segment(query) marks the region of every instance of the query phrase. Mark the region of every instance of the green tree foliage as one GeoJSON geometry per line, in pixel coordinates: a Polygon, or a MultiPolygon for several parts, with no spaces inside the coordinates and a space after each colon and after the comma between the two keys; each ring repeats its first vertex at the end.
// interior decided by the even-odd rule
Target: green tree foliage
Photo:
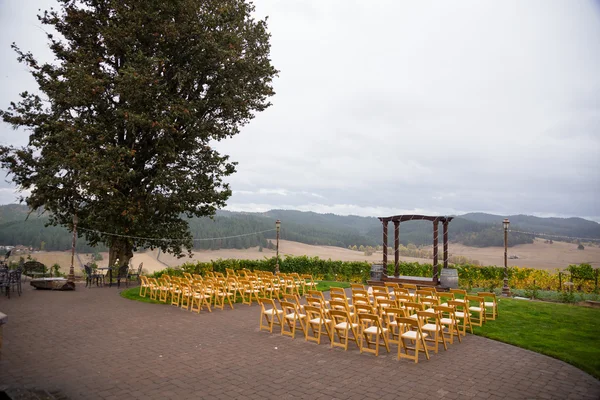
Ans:
{"type": "Polygon", "coordinates": [[[268,98],[273,95],[272,80],[276,72],[269,59],[270,48],[266,22],[252,18],[253,5],[243,0],[59,0],[59,9],[44,12],[38,19],[59,33],[58,37],[48,34],[49,46],[54,56],[53,63],[39,63],[33,55],[13,45],[19,60],[29,68],[38,85],[40,94],[22,92],[21,100],[0,113],[6,123],[29,130],[29,143],[26,147],[1,146],[0,161],[19,188],[31,191],[25,202],[33,210],[43,208],[49,212],[49,224],[71,227],[73,215],[77,215],[81,234],[93,245],[103,243],[110,247],[109,265],[117,258],[126,263],[135,247],[156,247],[179,254],[193,245],[187,217],[213,215],[229,198],[231,191],[222,179],[235,171],[236,164],[210,146],[211,141],[232,137],[259,112],[269,107],[268,98]],[[171,238],[171,241],[105,235],[100,232],[149,238],[171,238]]]}

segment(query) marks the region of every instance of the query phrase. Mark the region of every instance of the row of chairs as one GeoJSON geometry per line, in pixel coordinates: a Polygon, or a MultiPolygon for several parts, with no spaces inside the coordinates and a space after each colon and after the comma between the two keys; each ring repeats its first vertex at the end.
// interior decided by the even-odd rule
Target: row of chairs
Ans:
{"type": "MultiPolygon", "coordinates": [[[[448,344],[453,344],[455,338],[461,343],[461,336],[465,336],[467,327],[472,332],[471,312],[468,298],[456,298],[454,293],[446,293],[442,296],[434,290],[432,291],[397,295],[395,299],[381,298],[379,290],[370,290],[356,286],[352,289],[352,296],[348,299],[343,289],[332,288],[331,300],[327,301],[321,292],[307,291],[306,304],[301,304],[298,296],[285,295],[278,308],[274,300],[267,298],[260,298],[261,311],[259,329],[268,331],[272,333],[275,325],[280,326],[282,335],[294,337],[299,329],[307,341],[321,342],[321,337],[325,335],[329,338],[331,347],[341,347],[347,350],[350,341],[355,342],[361,352],[369,352],[378,355],[382,345],[390,353],[390,344],[398,344],[398,359],[408,358],[418,362],[420,352],[424,352],[428,360],[430,349],[437,354],[440,343],[446,351],[448,344]]],[[[494,316],[497,316],[497,309],[490,307],[494,310],[494,316]]],[[[457,295],[465,295],[461,291],[457,295]]]]}
{"type": "Polygon", "coordinates": [[[142,298],[148,296],[152,299],[171,304],[192,311],[200,312],[204,307],[211,313],[213,308],[224,309],[227,304],[233,309],[233,305],[240,297],[242,304],[251,305],[261,297],[275,298],[280,299],[282,295],[293,294],[298,296],[309,288],[317,287],[311,275],[286,274],[256,273],[245,271],[236,274],[228,272],[227,276],[217,272],[207,273],[205,277],[198,274],[184,273],[182,277],[166,275],[156,278],[141,276],[141,281],[139,294],[142,298]]]}
{"type": "MultiPolygon", "coordinates": [[[[447,305],[448,301],[456,300],[465,303],[470,311],[477,314],[473,319],[473,323],[480,326],[488,320],[495,320],[498,315],[498,304],[496,295],[492,292],[480,292],[476,295],[469,295],[465,290],[459,289],[451,289],[447,292],[438,290],[432,287],[424,287],[420,289],[415,285],[394,283],[386,282],[386,286],[374,286],[368,289],[362,284],[351,284],[351,299],[356,303],[370,303],[377,308],[379,305],[386,306],[394,305],[401,307],[400,303],[405,301],[422,303],[428,305],[430,309],[434,305],[447,305]]],[[[337,291],[339,291],[339,296],[346,296],[342,289],[333,289],[334,297],[338,296],[337,291]]]]}

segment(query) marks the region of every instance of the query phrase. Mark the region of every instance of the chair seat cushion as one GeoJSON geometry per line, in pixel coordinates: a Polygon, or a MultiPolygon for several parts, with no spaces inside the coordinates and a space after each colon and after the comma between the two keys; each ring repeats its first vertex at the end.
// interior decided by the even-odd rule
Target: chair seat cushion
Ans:
{"type": "MultiPolygon", "coordinates": [[[[419,338],[418,333],[417,331],[411,331],[408,331],[402,334],[401,337],[407,339],[415,340],[419,338]]],[[[423,338],[429,336],[425,333],[422,334],[423,338]]]]}
{"type": "Polygon", "coordinates": [[[264,311],[264,314],[271,315],[276,314],[274,313],[281,314],[284,312],[281,310],[269,309],[264,311]]]}
{"type": "Polygon", "coordinates": [[[332,321],[328,319],[314,318],[309,321],[309,322],[313,324],[317,324],[322,322],[325,323],[329,323],[332,321]]]}
{"type": "MultiPolygon", "coordinates": [[[[455,312],[456,317],[459,318],[463,318],[465,317],[465,313],[461,312],[455,312]]],[[[471,316],[470,312],[469,314],[468,312],[468,316],[471,316]]]]}
{"type": "Polygon", "coordinates": [[[363,330],[363,332],[371,334],[375,334],[384,333],[389,329],[385,328],[381,328],[381,330],[376,326],[371,326],[367,328],[363,330]]]}
{"type": "Polygon", "coordinates": [[[473,307],[469,307],[469,310],[479,312],[483,312],[484,310],[483,308],[479,307],[471,306],[473,307]]]}
{"type": "Polygon", "coordinates": [[[441,324],[446,325],[454,325],[454,321],[450,318],[441,318],[440,320],[441,324]]]}
{"type": "Polygon", "coordinates": [[[438,330],[438,328],[435,324],[431,324],[429,323],[422,326],[422,330],[427,331],[432,331],[434,332],[438,330]]]}
{"type": "Polygon", "coordinates": [[[485,307],[494,307],[495,305],[495,303],[493,302],[486,302],[484,303],[485,307]]]}
{"type": "Polygon", "coordinates": [[[350,327],[356,328],[358,325],[359,324],[353,323],[351,324],[347,322],[342,322],[335,325],[335,328],[339,329],[343,329],[347,330],[351,328],[350,327]]]}
{"type": "MultiPolygon", "coordinates": [[[[286,320],[287,319],[294,319],[296,314],[292,313],[285,315],[286,320]]],[[[307,317],[305,316],[307,315],[298,313],[297,316],[298,319],[303,319],[307,317]]]]}

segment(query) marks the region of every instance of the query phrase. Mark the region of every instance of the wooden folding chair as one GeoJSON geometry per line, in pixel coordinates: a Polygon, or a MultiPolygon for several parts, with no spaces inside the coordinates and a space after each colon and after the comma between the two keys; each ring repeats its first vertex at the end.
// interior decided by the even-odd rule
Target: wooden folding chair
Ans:
{"type": "Polygon", "coordinates": [[[180,285],[182,293],[181,294],[181,308],[184,309],[188,310],[190,307],[192,300],[193,292],[192,288],[190,284],[184,284],[180,285]]]}
{"type": "Polygon", "coordinates": [[[206,293],[206,287],[202,284],[197,284],[192,286],[192,299],[191,306],[190,310],[199,313],[204,306],[206,306],[209,312],[212,312],[211,307],[211,302],[212,296],[206,293]]]}
{"type": "Polygon", "coordinates": [[[163,279],[159,279],[159,285],[158,289],[159,293],[159,301],[166,303],[170,292],[170,283],[169,279],[163,277],[163,279]]]}
{"type": "Polygon", "coordinates": [[[400,336],[401,332],[398,325],[397,318],[400,317],[407,317],[406,310],[399,308],[386,308],[382,317],[383,321],[385,325],[388,329],[388,342],[395,344],[400,345],[400,336]]]}
{"type": "Polygon", "coordinates": [[[396,288],[400,288],[399,283],[395,282],[384,282],[384,284],[390,294],[394,294],[394,289],[396,288]]]}
{"type": "Polygon", "coordinates": [[[391,308],[396,308],[396,304],[395,300],[385,299],[381,299],[377,300],[377,305],[376,307],[379,315],[383,318],[386,309],[391,308]]]}
{"type": "Polygon", "coordinates": [[[307,290],[313,290],[316,288],[317,284],[314,280],[312,275],[308,274],[305,274],[301,275],[301,278],[304,282],[304,288],[307,290]]]}
{"type": "Polygon", "coordinates": [[[440,315],[436,312],[418,311],[417,314],[420,321],[421,326],[421,330],[428,333],[429,338],[425,338],[425,343],[429,342],[434,344],[428,349],[434,350],[435,354],[439,353],[438,352],[439,343],[441,342],[445,351],[447,347],[443,329],[440,319],[440,315]]]}
{"type": "Polygon", "coordinates": [[[278,309],[273,299],[265,298],[259,298],[258,301],[261,307],[261,313],[259,323],[259,331],[267,330],[272,333],[274,325],[282,326],[282,318],[283,310],[278,309]],[[263,318],[266,322],[266,324],[263,323],[263,318]]]}
{"type": "Polygon", "coordinates": [[[351,290],[357,289],[362,290],[366,290],[365,286],[363,284],[357,283],[352,283],[350,284],[351,290]]]}
{"type": "Polygon", "coordinates": [[[419,311],[424,311],[425,309],[424,305],[420,303],[409,302],[405,302],[403,307],[407,312],[407,317],[414,320],[418,319],[418,317],[416,313],[419,311]]]}
{"type": "MultiPolygon", "coordinates": [[[[305,305],[304,310],[307,322],[306,326],[305,339],[307,341],[313,341],[320,345],[321,335],[324,327],[328,337],[331,341],[331,324],[332,320],[325,317],[324,311],[322,308],[310,305],[305,305]]],[[[319,299],[313,298],[313,300],[322,301],[319,299]]]]}
{"type": "Polygon", "coordinates": [[[157,300],[159,296],[159,283],[157,279],[155,278],[148,278],[148,281],[150,285],[149,289],[150,291],[150,298],[154,300],[157,300]]]}
{"type": "Polygon", "coordinates": [[[381,341],[382,341],[388,353],[389,351],[388,335],[389,329],[383,327],[378,316],[374,314],[357,313],[361,340],[360,341],[360,352],[367,352],[372,353],[378,356],[381,341]],[[375,349],[371,349],[371,345],[375,345],[375,349]],[[366,341],[366,347],[364,346],[366,341]]]}
{"type": "Polygon", "coordinates": [[[260,290],[256,289],[252,281],[250,280],[241,280],[240,283],[243,287],[242,303],[245,304],[252,305],[253,299],[258,301],[260,290]]]}
{"type": "Polygon", "coordinates": [[[468,309],[468,305],[464,301],[460,300],[453,300],[448,302],[448,306],[455,308],[455,316],[462,335],[465,336],[467,327],[469,327],[471,333],[473,333],[470,317],[472,317],[468,309]]]}
{"type": "Polygon", "coordinates": [[[366,304],[370,305],[371,303],[370,298],[367,291],[365,290],[353,290],[352,293],[352,304],[356,306],[356,305],[361,304],[366,304]]]}
{"type": "Polygon", "coordinates": [[[448,303],[455,300],[455,295],[452,293],[447,292],[445,293],[438,293],[438,295],[439,305],[446,306],[448,306],[448,303]]]}
{"type": "Polygon", "coordinates": [[[467,300],[466,299],[467,294],[466,290],[460,289],[450,289],[449,292],[453,294],[454,294],[455,297],[454,300],[455,301],[463,302],[468,304],[467,300]]]}
{"type": "Polygon", "coordinates": [[[484,299],[484,305],[486,309],[486,313],[485,318],[487,320],[495,320],[498,314],[498,303],[497,298],[495,293],[491,292],[478,292],[478,296],[483,297],[484,299]],[[487,312],[491,307],[491,313],[487,312]]]}
{"type": "Polygon", "coordinates": [[[300,312],[296,303],[285,301],[280,302],[283,312],[285,325],[282,322],[281,329],[281,334],[286,336],[290,336],[295,339],[295,332],[298,327],[302,332],[304,336],[306,332],[306,315],[300,312]],[[287,332],[285,328],[286,324],[288,328],[287,332]]]}
{"type": "Polygon", "coordinates": [[[150,291],[151,286],[150,281],[149,283],[148,277],[141,275],[139,276],[140,280],[140,287],[139,296],[142,297],[146,297],[146,294],[149,289],[150,291]]]}
{"type": "Polygon", "coordinates": [[[175,282],[172,282],[170,290],[171,298],[171,305],[180,306],[180,301],[182,292],[180,284],[175,282]]]}
{"type": "Polygon", "coordinates": [[[343,311],[347,313],[350,318],[354,321],[355,319],[355,315],[345,299],[343,300],[331,300],[329,304],[330,308],[330,310],[334,310],[343,311]]]}
{"type": "Polygon", "coordinates": [[[435,311],[440,314],[440,322],[443,326],[447,327],[449,335],[449,340],[450,344],[453,344],[453,339],[455,335],[461,343],[461,337],[458,323],[456,318],[455,311],[454,307],[439,305],[441,306],[434,306],[435,311]]]}
{"type": "Polygon", "coordinates": [[[326,300],[324,296],[323,292],[316,290],[307,290],[306,298],[310,297],[317,298],[321,299],[326,307],[330,306],[329,305],[329,301],[326,300]]]}
{"type": "Polygon", "coordinates": [[[333,296],[334,294],[342,296],[348,301],[352,298],[347,296],[345,291],[343,288],[331,287],[329,291],[330,292],[330,296],[333,296]]]}
{"type": "Polygon", "coordinates": [[[226,301],[229,303],[231,309],[234,309],[232,299],[235,294],[229,288],[226,281],[223,281],[216,285],[215,300],[215,308],[219,308],[223,311],[226,301]]]}
{"type": "Polygon", "coordinates": [[[482,326],[485,321],[486,313],[485,300],[482,296],[477,296],[467,295],[465,298],[467,301],[468,310],[472,312],[477,313],[477,319],[473,316],[471,319],[471,323],[480,326],[482,326]]]}
{"type": "Polygon", "coordinates": [[[321,298],[315,297],[306,297],[306,304],[310,306],[316,307],[323,310],[326,310],[325,304],[323,300],[321,298]]]}
{"type": "Polygon", "coordinates": [[[420,299],[420,303],[424,305],[425,311],[432,312],[434,312],[434,306],[439,305],[439,300],[436,298],[423,297],[420,299]]]}
{"type": "Polygon", "coordinates": [[[347,311],[332,308],[329,312],[329,315],[332,320],[333,330],[332,328],[331,347],[340,347],[347,351],[348,347],[349,341],[353,341],[360,350],[360,346],[358,342],[358,324],[354,322],[352,318],[347,311]],[[335,340],[336,336],[339,340],[335,340]]]}
{"type": "Polygon", "coordinates": [[[420,321],[417,319],[399,317],[396,319],[402,333],[400,335],[400,344],[398,347],[398,360],[405,358],[411,359],[418,363],[419,356],[419,352],[424,352],[429,361],[429,355],[425,340],[427,334],[422,331],[420,321]],[[407,341],[414,342],[414,347],[410,347],[407,343],[407,341]],[[412,356],[409,354],[409,350],[415,352],[412,356]],[[401,352],[403,348],[404,353],[401,352]]]}

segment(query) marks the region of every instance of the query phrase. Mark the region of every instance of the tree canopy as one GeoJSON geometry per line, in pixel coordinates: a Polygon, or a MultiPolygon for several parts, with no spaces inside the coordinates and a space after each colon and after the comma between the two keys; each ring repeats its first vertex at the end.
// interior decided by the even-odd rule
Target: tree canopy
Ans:
{"type": "Polygon", "coordinates": [[[266,21],[253,18],[254,5],[243,0],[58,0],[60,7],[46,11],[38,17],[42,24],[52,26],[58,35],[48,34],[49,44],[55,59],[50,63],[41,63],[31,54],[12,44],[20,61],[28,66],[39,87],[39,93],[21,93],[21,100],[0,113],[6,123],[29,130],[29,142],[25,147],[4,146],[0,147],[0,161],[20,188],[31,192],[24,200],[31,209],[43,209],[49,212],[50,224],[71,227],[73,215],[78,217],[81,233],[91,244],[104,243],[111,249],[109,262],[129,260],[135,247],[156,247],[179,254],[193,246],[186,217],[213,215],[232,194],[223,178],[235,172],[235,163],[212,147],[210,143],[233,136],[259,112],[271,105],[267,98],[273,95],[272,80],[278,71],[271,65],[269,37],[266,21]]]}

